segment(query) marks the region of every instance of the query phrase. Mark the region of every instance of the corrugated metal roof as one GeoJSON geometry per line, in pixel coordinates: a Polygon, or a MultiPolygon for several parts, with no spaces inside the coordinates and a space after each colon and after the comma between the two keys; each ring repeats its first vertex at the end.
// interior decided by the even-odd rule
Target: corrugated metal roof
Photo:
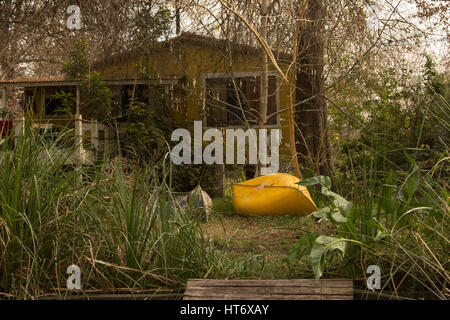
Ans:
{"type": "Polygon", "coordinates": [[[51,77],[32,77],[26,78],[24,77],[20,78],[8,79],[0,80],[0,83],[11,83],[30,82],[54,82],[65,81],[64,77],[59,76],[57,77],[53,76],[51,77]]]}

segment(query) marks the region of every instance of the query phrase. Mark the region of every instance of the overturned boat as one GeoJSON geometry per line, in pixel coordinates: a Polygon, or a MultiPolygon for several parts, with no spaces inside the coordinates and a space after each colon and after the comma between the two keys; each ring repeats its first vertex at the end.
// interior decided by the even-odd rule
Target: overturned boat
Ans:
{"type": "Polygon", "coordinates": [[[232,185],[233,200],[233,204],[235,211],[247,215],[276,216],[289,215],[304,216],[318,210],[312,199],[306,187],[295,184],[300,181],[297,177],[284,173],[276,173],[255,178],[236,184],[232,185]]]}

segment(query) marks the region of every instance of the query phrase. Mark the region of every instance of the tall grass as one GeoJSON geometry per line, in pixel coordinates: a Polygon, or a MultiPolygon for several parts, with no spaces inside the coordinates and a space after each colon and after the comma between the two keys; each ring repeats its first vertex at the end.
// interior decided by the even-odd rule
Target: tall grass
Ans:
{"type": "MultiPolygon", "coordinates": [[[[367,246],[367,250],[362,246],[358,248],[363,252],[360,271],[353,270],[353,276],[366,272],[364,268],[371,263],[380,265],[384,271],[384,284],[381,290],[377,293],[377,297],[400,297],[401,295],[442,299],[448,299],[450,295],[448,286],[450,282],[449,265],[449,192],[448,177],[448,163],[450,159],[448,147],[444,144],[440,154],[431,169],[423,171],[409,153],[414,150],[404,149],[404,157],[410,165],[409,170],[396,169],[392,170],[387,164],[390,152],[386,150],[381,154],[372,156],[362,167],[359,174],[353,169],[353,179],[357,186],[353,191],[354,209],[350,212],[348,223],[339,226],[340,236],[356,239],[367,246]]],[[[438,107],[450,111],[450,104],[442,98],[438,107]]],[[[448,119],[434,119],[445,124],[448,119]]],[[[355,250],[355,254],[361,254],[360,250],[355,250]]],[[[449,129],[447,124],[444,129],[449,129]]]]}
{"type": "Polygon", "coordinates": [[[68,212],[73,209],[74,203],[67,198],[76,191],[75,187],[77,178],[80,172],[76,170],[67,171],[65,165],[73,152],[70,148],[65,152],[59,152],[63,135],[57,141],[49,142],[44,136],[35,134],[32,130],[27,129],[24,135],[18,138],[13,149],[13,140],[8,137],[3,141],[1,146],[0,197],[0,283],[3,292],[23,295],[24,296],[37,294],[41,283],[49,282],[48,273],[53,271],[53,266],[60,256],[66,254],[59,252],[64,234],[60,232],[61,226],[65,224],[68,212]]]}
{"type": "Polygon", "coordinates": [[[125,162],[119,156],[115,160],[105,157],[101,163],[89,166],[75,167],[67,163],[74,151],[73,143],[64,134],[54,141],[46,139],[45,134],[37,134],[27,127],[26,132],[14,143],[9,139],[2,141],[0,157],[2,168],[0,172],[0,295],[10,298],[36,298],[48,292],[55,292],[63,296],[66,291],[67,267],[73,263],[81,268],[82,290],[122,288],[142,289],[160,286],[174,288],[181,287],[187,277],[220,277],[225,271],[222,261],[222,254],[213,248],[202,232],[197,219],[189,213],[189,208],[179,208],[171,197],[170,176],[171,168],[166,159],[145,168],[139,168],[125,162]]]}
{"type": "Polygon", "coordinates": [[[447,287],[450,282],[449,267],[449,220],[448,187],[444,181],[432,176],[431,172],[421,172],[411,158],[411,171],[403,173],[392,171],[380,177],[368,175],[369,180],[378,179],[382,184],[369,181],[364,193],[355,198],[354,207],[350,213],[348,223],[339,227],[339,233],[342,237],[355,239],[366,245],[367,249],[362,246],[353,251],[355,255],[363,255],[360,268],[354,268],[351,275],[356,277],[365,273],[364,268],[371,264],[378,264],[384,272],[382,289],[377,293],[377,297],[425,296],[429,298],[447,299],[449,295],[447,287]]]}
{"type": "MultiPolygon", "coordinates": [[[[399,168],[388,159],[393,152],[387,148],[388,142],[382,141],[385,148],[377,152],[373,147],[379,141],[374,138],[369,145],[365,145],[356,153],[348,152],[350,180],[351,189],[338,184],[337,193],[344,195],[352,204],[351,210],[344,198],[335,197],[327,190],[318,202],[320,211],[314,215],[326,219],[336,227],[336,233],[331,237],[306,234],[291,251],[291,256],[296,257],[301,256],[302,261],[307,263],[316,277],[348,277],[361,280],[361,285],[357,291],[363,297],[390,298],[421,298],[448,299],[450,295],[448,286],[450,282],[449,246],[450,234],[449,228],[450,216],[449,204],[448,163],[450,159],[448,147],[444,142],[445,138],[440,140],[443,146],[431,169],[423,170],[410,154],[413,150],[403,147],[403,160],[409,167],[399,168]],[[369,265],[379,265],[382,273],[382,288],[374,292],[368,291],[365,282],[368,276],[365,271],[369,265]],[[356,155],[361,157],[355,161],[356,155]],[[345,205],[348,209],[342,210],[345,205]]],[[[316,177],[302,182],[306,184],[324,183],[325,177],[316,177]]],[[[440,108],[450,112],[450,105],[443,99],[440,108]]],[[[443,125],[448,132],[448,119],[434,119],[443,125]]]]}

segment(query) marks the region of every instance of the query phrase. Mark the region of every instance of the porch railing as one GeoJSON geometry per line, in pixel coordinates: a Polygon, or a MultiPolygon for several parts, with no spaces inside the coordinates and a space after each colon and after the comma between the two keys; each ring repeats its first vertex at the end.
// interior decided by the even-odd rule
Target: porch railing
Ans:
{"type": "MultiPolygon", "coordinates": [[[[74,130],[75,162],[82,163],[95,159],[99,154],[105,150],[105,145],[111,146],[115,143],[109,143],[114,141],[115,133],[112,129],[102,124],[95,120],[84,120],[81,115],[75,115],[75,118],[50,118],[30,119],[30,126],[33,128],[42,129],[65,128],[74,130]]],[[[0,120],[0,141],[9,136],[13,141],[14,145],[17,145],[19,137],[24,135],[26,122],[25,117],[21,117],[11,120],[0,120]]]]}

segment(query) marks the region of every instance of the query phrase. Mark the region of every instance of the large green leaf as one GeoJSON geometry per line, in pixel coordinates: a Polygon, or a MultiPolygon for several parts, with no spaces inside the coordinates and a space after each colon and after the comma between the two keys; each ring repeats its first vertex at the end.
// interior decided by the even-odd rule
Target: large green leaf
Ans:
{"type": "Polygon", "coordinates": [[[341,196],[325,187],[322,187],[322,192],[323,194],[332,198],[333,204],[343,212],[341,213],[347,213],[351,210],[352,206],[352,203],[341,196]]]}
{"type": "Polygon", "coordinates": [[[331,210],[329,207],[325,207],[320,209],[319,210],[312,213],[314,217],[315,217],[319,219],[325,217],[327,217],[331,210]]]}
{"type": "Polygon", "coordinates": [[[352,207],[352,203],[344,198],[338,194],[330,190],[331,186],[331,181],[329,177],[325,176],[318,176],[310,178],[298,182],[297,184],[304,186],[310,186],[318,184],[322,185],[321,191],[324,195],[330,198],[333,204],[333,207],[326,207],[319,210],[312,214],[317,218],[322,218],[326,216],[335,221],[339,223],[344,223],[348,221],[344,215],[350,211],[352,207]]]}
{"type": "Polygon", "coordinates": [[[335,250],[339,250],[344,256],[346,249],[346,239],[327,236],[322,235],[317,237],[315,241],[312,249],[310,253],[311,265],[317,280],[323,275],[324,266],[324,262],[325,256],[327,252],[331,252],[335,250]]]}
{"type": "Polygon", "coordinates": [[[325,176],[316,176],[314,177],[308,178],[298,182],[296,183],[298,184],[306,187],[318,184],[325,187],[329,189],[331,189],[331,181],[329,177],[325,176]]]}
{"type": "Polygon", "coordinates": [[[407,177],[404,183],[404,188],[403,188],[406,192],[408,196],[408,202],[411,201],[411,200],[417,189],[419,185],[420,181],[420,170],[415,161],[412,157],[405,152],[405,156],[407,157],[410,162],[412,166],[412,168],[407,177]]]}
{"type": "Polygon", "coordinates": [[[346,223],[348,220],[342,213],[339,209],[335,208],[331,213],[331,216],[336,222],[341,223],[346,223]]]}

